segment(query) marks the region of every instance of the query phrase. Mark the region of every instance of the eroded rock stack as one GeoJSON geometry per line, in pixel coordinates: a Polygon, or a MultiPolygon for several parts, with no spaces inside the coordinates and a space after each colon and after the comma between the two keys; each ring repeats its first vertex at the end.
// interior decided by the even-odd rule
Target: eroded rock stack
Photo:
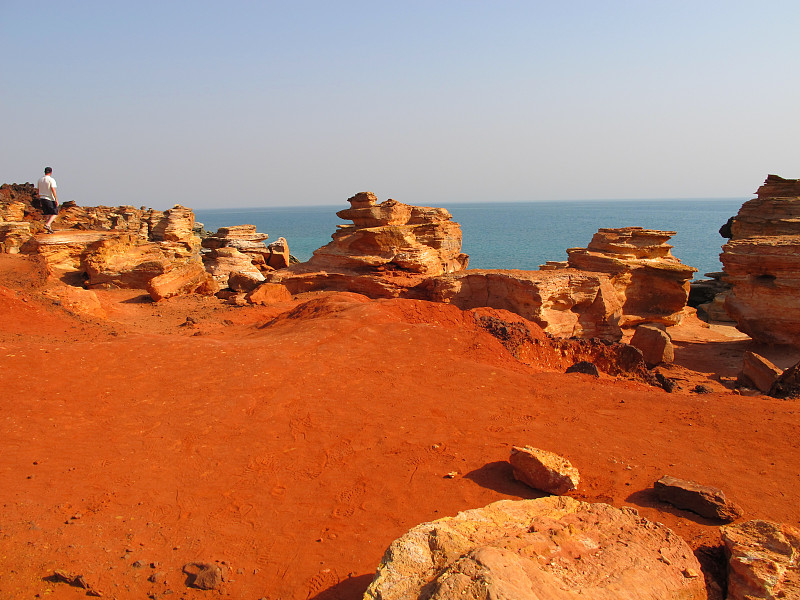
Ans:
{"type": "Polygon", "coordinates": [[[624,227],[613,229],[600,229],[594,236],[587,248],[572,248],[567,250],[569,266],[578,270],[607,274],[616,290],[622,305],[621,327],[630,327],[642,323],[660,323],[671,326],[680,323],[689,294],[690,280],[697,269],[683,264],[671,254],[672,246],[666,243],[677,232],[646,229],[639,227],[624,227]]]}
{"type": "Polygon", "coordinates": [[[257,232],[256,226],[249,224],[219,228],[214,234],[203,239],[202,245],[207,251],[202,258],[207,269],[222,288],[229,287],[235,291],[241,292],[250,291],[265,279],[264,274],[275,269],[269,263],[272,253],[263,242],[269,238],[267,234],[257,232]]]}
{"type": "Polygon", "coordinates": [[[428,278],[465,269],[469,258],[461,252],[461,230],[448,211],[442,208],[411,206],[391,199],[379,204],[375,195],[370,192],[362,192],[348,199],[352,207],[337,213],[340,218],[352,221],[351,225],[341,225],[333,235],[330,243],[316,250],[309,261],[280,270],[268,276],[268,281],[284,284],[293,293],[322,289],[359,292],[372,297],[396,297],[409,294],[409,290],[428,278]]]}
{"type": "Polygon", "coordinates": [[[390,199],[378,205],[376,196],[369,192],[363,192],[349,199],[352,208],[337,212],[340,218],[353,221],[353,225],[340,226],[339,230],[332,235],[332,242],[316,251],[309,262],[311,266],[329,269],[343,268],[372,270],[378,268],[393,269],[431,276],[463,270],[467,265],[468,257],[461,253],[461,230],[459,225],[451,221],[452,215],[443,208],[422,207],[407,205],[390,199]]]}
{"type": "Polygon", "coordinates": [[[33,212],[32,200],[36,195],[32,183],[24,184],[3,184],[0,188],[0,253],[17,254],[20,250],[21,246],[32,236],[35,230],[30,220],[25,220],[26,212],[33,212]]]}
{"type": "Polygon", "coordinates": [[[760,342],[800,346],[800,222],[800,180],[782,178],[770,174],[757,193],[757,197],[745,203],[731,224],[731,240],[724,245],[720,259],[723,265],[724,278],[732,287],[725,300],[725,309],[737,323],[737,328],[760,342]]]}

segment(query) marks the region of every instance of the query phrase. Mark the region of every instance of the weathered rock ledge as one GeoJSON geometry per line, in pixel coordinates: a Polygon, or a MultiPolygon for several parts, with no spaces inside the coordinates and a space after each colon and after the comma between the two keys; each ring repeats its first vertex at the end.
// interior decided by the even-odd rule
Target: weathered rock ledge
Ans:
{"type": "Polygon", "coordinates": [[[800,180],[788,180],[770,174],[757,193],[757,197],[743,204],[731,225],[731,240],[724,245],[720,259],[723,265],[724,279],[732,288],[724,300],[724,308],[737,323],[737,328],[759,342],[800,346],[800,296],[797,292],[800,287],[800,180]]]}

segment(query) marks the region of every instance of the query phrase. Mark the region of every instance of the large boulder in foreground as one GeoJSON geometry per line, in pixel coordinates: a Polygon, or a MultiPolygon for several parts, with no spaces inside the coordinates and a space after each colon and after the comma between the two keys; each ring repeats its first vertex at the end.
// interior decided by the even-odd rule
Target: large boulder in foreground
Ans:
{"type": "Polygon", "coordinates": [[[770,174],[757,193],[757,197],[743,204],[731,226],[732,238],[724,246],[720,257],[725,275],[724,280],[733,287],[725,299],[725,309],[737,324],[737,328],[758,341],[771,344],[785,344],[800,347],[800,280],[800,180],[782,178],[770,174]]]}
{"type": "Polygon", "coordinates": [[[722,528],[722,540],[729,560],[728,591],[727,600],[771,600],[800,598],[800,569],[797,558],[800,553],[800,529],[788,525],[759,520],[755,520],[722,528]]]}
{"type": "Polygon", "coordinates": [[[688,545],[663,525],[647,521],[631,508],[617,509],[605,504],[588,504],[566,497],[553,496],[534,500],[513,501],[505,500],[415,527],[391,544],[383,557],[375,578],[364,595],[365,600],[482,600],[492,598],[522,600],[576,600],[587,598],[594,600],[625,600],[706,599],[707,595],[699,564],[688,545]]]}

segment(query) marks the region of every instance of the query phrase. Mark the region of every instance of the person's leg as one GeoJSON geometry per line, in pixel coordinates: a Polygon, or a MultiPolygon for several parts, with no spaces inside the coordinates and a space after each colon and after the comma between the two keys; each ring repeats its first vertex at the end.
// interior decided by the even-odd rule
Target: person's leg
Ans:
{"type": "Polygon", "coordinates": [[[48,218],[45,223],[45,229],[49,231],[49,232],[53,232],[51,226],[57,215],[53,214],[52,214],[48,216],[48,218]]]}

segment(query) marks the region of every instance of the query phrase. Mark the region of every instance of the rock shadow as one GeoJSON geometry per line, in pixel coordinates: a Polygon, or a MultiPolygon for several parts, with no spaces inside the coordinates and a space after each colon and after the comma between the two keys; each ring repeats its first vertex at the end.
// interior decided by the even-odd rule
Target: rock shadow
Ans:
{"type": "Polygon", "coordinates": [[[625,500],[634,505],[645,508],[652,508],[671,515],[703,525],[715,527],[725,524],[722,520],[716,519],[710,519],[693,512],[675,507],[668,503],[660,501],[656,496],[653,488],[636,491],[629,495],[625,500]]]}
{"type": "Polygon", "coordinates": [[[496,461],[485,465],[466,474],[463,477],[472,481],[480,486],[506,495],[515,496],[525,499],[533,499],[547,496],[548,494],[532,488],[514,479],[512,465],[506,461],[496,461]]]}
{"type": "Polygon", "coordinates": [[[62,274],[58,279],[63,283],[70,286],[75,287],[83,287],[88,278],[86,273],[78,271],[67,271],[62,274]]]}
{"type": "Polygon", "coordinates": [[[309,596],[309,600],[361,600],[366,590],[374,578],[374,574],[366,574],[354,577],[349,577],[313,596],[309,596]]]}
{"type": "Polygon", "coordinates": [[[154,303],[154,301],[149,294],[141,294],[121,301],[121,303],[126,304],[145,304],[154,303]]]}

